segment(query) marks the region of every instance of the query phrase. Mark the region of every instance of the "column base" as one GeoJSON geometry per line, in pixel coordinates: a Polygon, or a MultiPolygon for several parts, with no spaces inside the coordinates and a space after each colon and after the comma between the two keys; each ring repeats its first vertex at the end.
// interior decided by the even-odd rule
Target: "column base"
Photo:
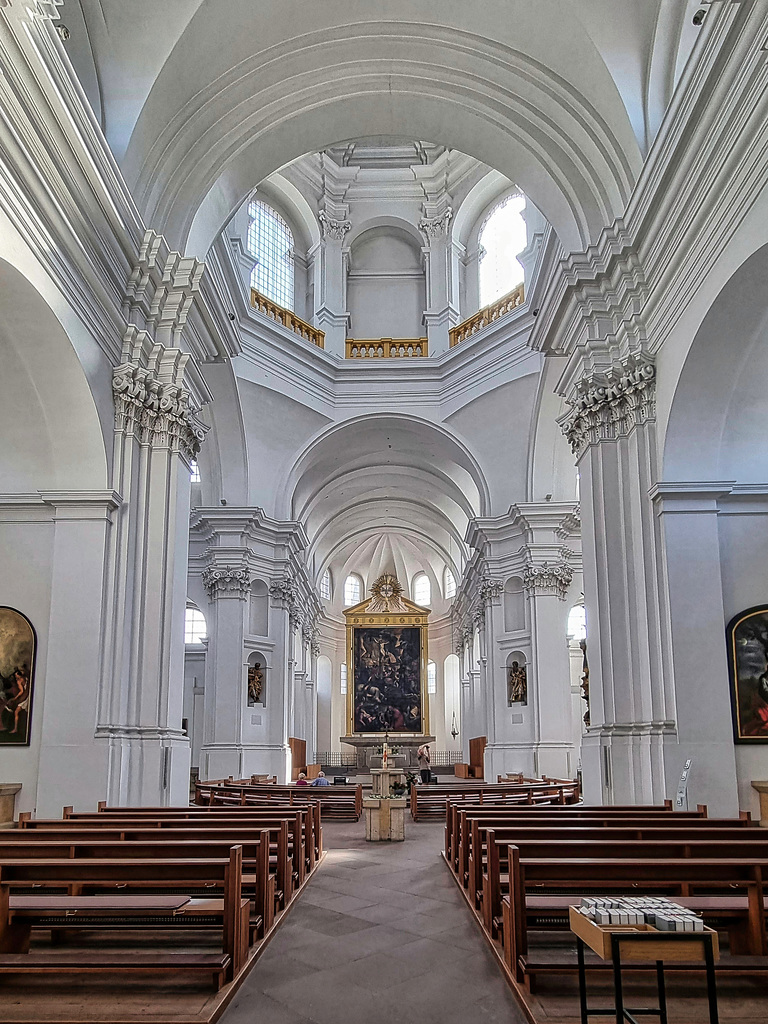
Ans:
{"type": "Polygon", "coordinates": [[[187,806],[190,800],[190,775],[191,753],[189,738],[179,731],[167,729],[146,729],[116,726],[100,728],[95,738],[107,746],[108,771],[105,796],[108,804],[120,806],[187,806]]]}
{"type": "Polygon", "coordinates": [[[554,778],[575,779],[577,762],[576,754],[572,744],[555,742],[527,743],[511,743],[488,744],[485,749],[485,781],[495,783],[499,775],[521,772],[528,777],[539,777],[543,775],[554,778]]]}
{"type": "Polygon", "coordinates": [[[674,721],[654,721],[650,722],[608,724],[589,728],[582,741],[582,761],[585,802],[608,805],[619,804],[661,804],[664,800],[675,796],[668,777],[670,766],[673,774],[681,754],[674,721]]]}

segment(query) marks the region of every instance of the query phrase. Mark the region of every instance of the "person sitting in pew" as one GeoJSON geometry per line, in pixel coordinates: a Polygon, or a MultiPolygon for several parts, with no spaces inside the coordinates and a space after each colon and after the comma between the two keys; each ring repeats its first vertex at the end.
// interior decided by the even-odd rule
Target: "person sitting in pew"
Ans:
{"type": "Polygon", "coordinates": [[[318,775],[310,784],[312,786],[316,786],[320,787],[325,786],[330,786],[329,780],[325,777],[324,772],[320,771],[318,775]]]}
{"type": "Polygon", "coordinates": [[[305,773],[300,773],[296,781],[296,786],[306,786],[310,784],[307,781],[305,773]]]}

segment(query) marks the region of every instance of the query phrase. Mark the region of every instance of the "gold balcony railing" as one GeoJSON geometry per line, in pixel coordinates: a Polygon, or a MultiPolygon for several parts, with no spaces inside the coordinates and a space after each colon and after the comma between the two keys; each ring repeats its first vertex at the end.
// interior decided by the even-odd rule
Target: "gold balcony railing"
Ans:
{"type": "Polygon", "coordinates": [[[360,340],[346,339],[346,359],[401,358],[426,357],[428,353],[428,338],[408,339],[381,338],[360,340]]]}
{"type": "Polygon", "coordinates": [[[499,319],[524,303],[524,287],[522,283],[514,289],[496,301],[481,309],[474,315],[455,327],[449,330],[449,346],[454,347],[494,321],[499,319]]]}
{"type": "Polygon", "coordinates": [[[310,325],[293,313],[269,299],[252,287],[251,292],[251,306],[264,315],[271,318],[303,339],[322,349],[324,348],[324,332],[310,325]]]}

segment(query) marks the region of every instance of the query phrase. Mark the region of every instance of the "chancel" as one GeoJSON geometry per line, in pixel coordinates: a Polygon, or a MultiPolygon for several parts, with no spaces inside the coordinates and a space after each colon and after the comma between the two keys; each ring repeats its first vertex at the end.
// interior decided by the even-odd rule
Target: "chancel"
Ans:
{"type": "Polygon", "coordinates": [[[584,1022],[592,1006],[655,1009],[681,1021],[764,1019],[768,797],[768,314],[768,0],[260,0],[0,0],[0,1018],[16,1023],[282,1021],[321,1024],[394,1017],[584,1022]],[[611,925],[634,906],[630,945],[611,925]]]}

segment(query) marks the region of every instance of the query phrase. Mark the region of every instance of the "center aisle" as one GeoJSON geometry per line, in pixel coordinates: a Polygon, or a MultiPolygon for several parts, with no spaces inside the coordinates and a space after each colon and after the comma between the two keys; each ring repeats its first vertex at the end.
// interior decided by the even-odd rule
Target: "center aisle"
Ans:
{"type": "Polygon", "coordinates": [[[525,1020],[441,859],[443,826],[408,822],[405,844],[365,843],[362,823],[323,823],[323,836],[327,857],[220,1020],[226,1024],[393,1024],[400,1021],[436,1024],[477,1022],[516,1024],[525,1020]]]}

